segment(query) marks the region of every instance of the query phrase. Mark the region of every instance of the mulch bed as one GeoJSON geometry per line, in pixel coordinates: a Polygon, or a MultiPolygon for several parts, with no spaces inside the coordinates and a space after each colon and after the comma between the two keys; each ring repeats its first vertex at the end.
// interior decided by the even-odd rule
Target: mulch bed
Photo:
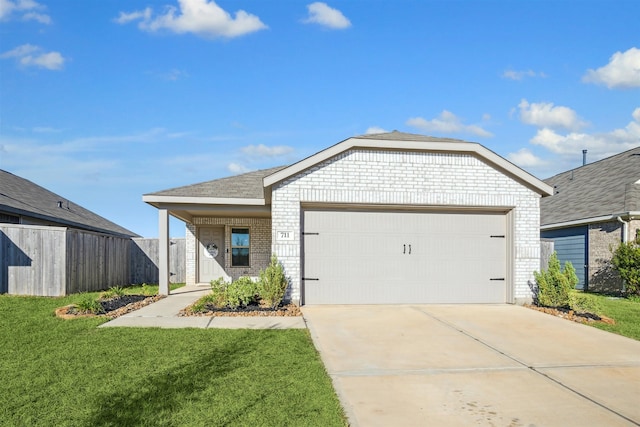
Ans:
{"type": "Polygon", "coordinates": [[[610,324],[615,324],[615,320],[605,316],[600,316],[590,313],[578,313],[568,309],[543,307],[527,304],[526,303],[525,307],[548,314],[552,315],[576,322],[586,324],[596,322],[600,322],[610,324]]]}
{"type": "Polygon", "coordinates": [[[75,304],[58,308],[55,312],[56,316],[65,319],[69,319],[85,317],[105,317],[112,319],[119,317],[130,312],[138,309],[164,298],[166,296],[160,295],[149,296],[145,295],[123,295],[104,300],[99,301],[103,309],[104,313],[99,314],[87,313],[81,312],[75,304]]]}
{"type": "Polygon", "coordinates": [[[194,312],[190,306],[180,311],[178,315],[183,317],[192,316],[236,317],[270,316],[279,316],[283,317],[294,316],[303,316],[299,306],[292,304],[282,305],[273,309],[269,307],[264,307],[257,304],[250,304],[245,307],[240,307],[236,309],[224,308],[216,307],[210,304],[206,306],[206,310],[201,312],[194,312]]]}

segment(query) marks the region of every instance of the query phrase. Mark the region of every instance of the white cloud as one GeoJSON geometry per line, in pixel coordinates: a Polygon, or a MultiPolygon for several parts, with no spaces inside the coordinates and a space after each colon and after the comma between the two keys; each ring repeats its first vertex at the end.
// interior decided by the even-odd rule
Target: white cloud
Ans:
{"type": "Polygon", "coordinates": [[[245,173],[250,171],[250,169],[241,164],[233,162],[228,164],[227,169],[231,172],[237,174],[245,173]]]}
{"type": "Polygon", "coordinates": [[[437,132],[449,134],[456,133],[462,133],[471,134],[482,137],[490,137],[494,135],[481,127],[476,125],[466,125],[462,123],[461,119],[454,114],[446,110],[443,110],[439,117],[429,120],[419,117],[409,118],[406,123],[408,125],[427,132],[437,132]]]}
{"type": "Polygon", "coordinates": [[[380,127],[374,126],[367,128],[367,131],[366,129],[365,134],[371,134],[388,133],[388,131],[380,127]]]}
{"type": "Polygon", "coordinates": [[[125,24],[133,21],[140,20],[138,27],[145,31],[153,32],[161,30],[167,30],[178,34],[191,33],[208,37],[222,37],[233,38],[268,28],[258,17],[241,10],[237,11],[234,18],[212,0],[178,0],[179,8],[172,6],[166,6],[163,14],[153,16],[153,12],[149,7],[141,11],[123,12],[113,21],[120,24],[125,24]]]}
{"type": "Polygon", "coordinates": [[[315,2],[307,5],[309,16],[302,22],[307,23],[314,23],[333,29],[342,29],[349,28],[351,24],[350,20],[343,15],[338,9],[332,8],[323,2],[315,2]]]}
{"type": "Polygon", "coordinates": [[[251,157],[275,157],[285,155],[294,151],[293,147],[287,146],[275,146],[269,147],[262,144],[257,145],[252,145],[246,146],[241,148],[241,151],[245,154],[251,157]]]}
{"type": "Polygon", "coordinates": [[[49,15],[33,12],[29,12],[31,13],[27,13],[23,16],[23,20],[27,21],[34,20],[43,24],[51,24],[51,19],[49,15]]]}
{"type": "Polygon", "coordinates": [[[548,76],[543,72],[536,72],[532,70],[517,71],[510,69],[504,71],[502,75],[503,78],[519,81],[527,77],[536,78],[534,77],[539,77],[544,78],[548,76]]]}
{"type": "Polygon", "coordinates": [[[40,48],[36,46],[28,44],[24,44],[4,53],[0,55],[0,59],[1,58],[24,57],[38,51],[40,48]]]}
{"type": "Polygon", "coordinates": [[[575,132],[571,132],[565,135],[548,128],[539,129],[536,135],[532,138],[530,142],[535,145],[541,146],[555,154],[563,156],[574,156],[582,152],[583,149],[588,149],[590,158],[592,156],[597,159],[606,157],[638,146],[638,141],[640,141],[640,108],[636,108],[632,114],[633,120],[627,124],[624,128],[618,129],[603,133],[591,134],[575,132]]]}
{"type": "Polygon", "coordinates": [[[575,111],[570,108],[562,106],[556,106],[552,103],[530,103],[524,98],[518,106],[520,110],[520,118],[523,123],[540,127],[555,128],[563,128],[569,130],[577,130],[589,125],[580,119],[575,111]]]}
{"type": "Polygon", "coordinates": [[[17,47],[0,55],[0,59],[16,58],[21,65],[27,67],[33,66],[53,70],[60,70],[64,67],[65,58],[58,52],[43,52],[42,48],[30,44],[26,44],[17,47]]]}
{"type": "Polygon", "coordinates": [[[27,21],[34,20],[44,24],[49,24],[52,22],[50,16],[43,13],[35,12],[38,10],[44,10],[46,7],[32,0],[0,0],[0,20],[8,20],[12,19],[14,15],[19,15],[21,19],[27,21]]]}
{"type": "Polygon", "coordinates": [[[151,19],[152,12],[151,8],[148,7],[142,11],[136,11],[129,13],[124,12],[120,12],[119,18],[114,19],[114,22],[121,24],[125,24],[137,20],[142,19],[143,21],[147,21],[151,19]]]}
{"type": "Polygon", "coordinates": [[[20,64],[27,66],[36,66],[47,69],[52,70],[60,70],[63,68],[65,60],[59,52],[50,52],[46,53],[40,54],[34,56],[30,55],[20,58],[20,64]]]}
{"type": "Polygon", "coordinates": [[[533,168],[542,166],[546,164],[546,162],[534,154],[527,148],[522,148],[516,152],[507,154],[507,159],[522,168],[533,168]]]}
{"type": "Polygon", "coordinates": [[[608,64],[595,70],[589,69],[583,77],[583,82],[599,84],[603,84],[610,88],[627,88],[640,87],[640,49],[633,47],[623,53],[618,51],[611,56],[608,64]]]}

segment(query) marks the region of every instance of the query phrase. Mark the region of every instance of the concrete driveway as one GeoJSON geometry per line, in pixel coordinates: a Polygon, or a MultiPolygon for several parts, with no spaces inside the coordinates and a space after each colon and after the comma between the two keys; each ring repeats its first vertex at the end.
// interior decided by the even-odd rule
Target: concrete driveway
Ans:
{"type": "Polygon", "coordinates": [[[352,426],[640,426],[640,342],[605,332],[518,306],[503,305],[396,305],[392,306],[309,306],[302,309],[315,344],[330,375],[352,426]]]}

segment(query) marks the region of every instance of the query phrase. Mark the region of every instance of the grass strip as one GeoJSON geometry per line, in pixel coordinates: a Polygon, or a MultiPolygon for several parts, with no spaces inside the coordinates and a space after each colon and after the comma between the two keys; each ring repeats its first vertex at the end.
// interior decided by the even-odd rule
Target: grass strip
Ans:
{"type": "Polygon", "coordinates": [[[258,330],[95,328],[106,319],[90,318],[64,320],[54,317],[55,308],[76,302],[80,295],[60,298],[2,296],[0,303],[0,426],[205,426],[344,426],[346,421],[328,376],[306,330],[258,330]]]}

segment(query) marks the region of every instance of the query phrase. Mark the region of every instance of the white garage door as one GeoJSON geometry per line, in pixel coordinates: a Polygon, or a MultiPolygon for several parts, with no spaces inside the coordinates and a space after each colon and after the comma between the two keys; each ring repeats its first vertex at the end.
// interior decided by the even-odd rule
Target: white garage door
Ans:
{"type": "Polygon", "coordinates": [[[303,226],[303,304],[375,304],[398,303],[506,303],[506,216],[501,213],[350,211],[305,210],[303,226]]]}

